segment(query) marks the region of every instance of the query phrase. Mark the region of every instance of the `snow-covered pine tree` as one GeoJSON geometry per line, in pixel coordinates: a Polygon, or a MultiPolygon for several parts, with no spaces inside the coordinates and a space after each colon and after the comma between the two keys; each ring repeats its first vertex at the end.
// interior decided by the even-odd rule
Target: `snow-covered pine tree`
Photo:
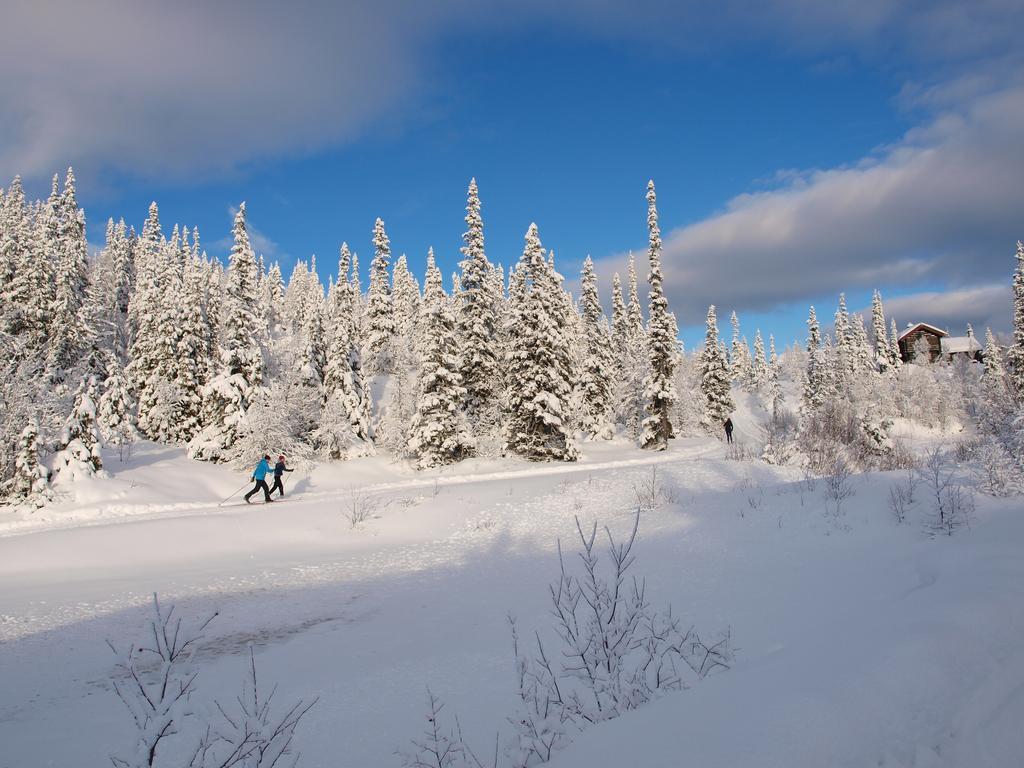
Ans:
{"type": "MultiPolygon", "coordinates": [[[[408,269],[406,256],[402,254],[395,262],[392,276],[391,303],[394,331],[392,337],[390,356],[390,374],[386,389],[387,395],[375,433],[375,442],[398,456],[405,455],[409,441],[409,426],[417,406],[417,371],[420,356],[429,340],[420,331],[426,332],[417,319],[420,309],[419,284],[408,269]]],[[[434,250],[430,249],[428,259],[432,258],[434,250]]]]}
{"type": "MultiPolygon", "coordinates": [[[[13,310],[10,332],[23,336],[26,352],[46,356],[54,300],[53,266],[58,263],[58,228],[60,199],[56,175],[50,197],[45,203],[36,203],[23,223],[26,247],[14,253],[22,259],[13,265],[14,273],[9,295],[13,310]]],[[[17,204],[20,189],[15,189],[8,197],[7,208],[17,204]]]]}
{"type": "Polygon", "coordinates": [[[745,337],[741,337],[740,324],[737,314],[734,310],[729,318],[732,329],[732,337],[729,354],[729,361],[733,380],[737,382],[746,383],[751,379],[751,359],[750,350],[745,337]]]}
{"type": "Polygon", "coordinates": [[[1010,381],[1014,396],[1018,402],[1024,404],[1024,243],[1018,241],[1016,245],[1016,266],[1013,278],[1012,288],[1013,294],[1013,337],[1007,356],[1010,381]]]}
{"type": "Polygon", "coordinates": [[[874,360],[879,372],[886,373],[893,365],[882,299],[880,292],[875,289],[872,300],[872,329],[874,340],[874,360]]]}
{"type": "Polygon", "coordinates": [[[130,446],[138,436],[134,415],[135,407],[126,378],[116,358],[111,356],[108,363],[107,374],[98,406],[97,421],[103,439],[106,444],[118,447],[124,457],[125,448],[130,446]]]}
{"type": "Polygon", "coordinates": [[[11,183],[0,210],[0,297],[0,316],[3,320],[2,330],[11,335],[20,334],[29,322],[25,315],[31,293],[27,274],[22,274],[30,265],[35,244],[34,227],[26,201],[20,176],[16,176],[11,183]]]}
{"type": "Polygon", "coordinates": [[[365,371],[370,376],[392,372],[392,362],[395,324],[388,270],[391,256],[390,245],[382,219],[376,218],[373,235],[374,257],[371,263],[369,288],[367,300],[365,353],[363,357],[365,371]]]}
{"type": "Polygon", "coordinates": [[[858,342],[857,335],[848,310],[844,293],[840,293],[835,319],[834,331],[835,335],[835,346],[838,362],[833,371],[837,387],[843,391],[856,376],[860,355],[857,348],[858,342]]]}
{"type": "Polygon", "coordinates": [[[801,402],[801,413],[806,416],[812,414],[820,407],[824,400],[824,395],[822,391],[823,369],[824,362],[822,357],[820,327],[816,315],[815,308],[810,306],[807,323],[808,329],[807,350],[807,367],[804,378],[801,402]]]}
{"type": "Polygon", "coordinates": [[[982,423],[992,431],[998,431],[1005,427],[1008,413],[1012,410],[1012,386],[1003,363],[1001,350],[990,327],[986,331],[986,342],[983,355],[985,373],[982,385],[983,410],[982,423]]]}
{"type": "Polygon", "coordinates": [[[349,277],[353,259],[347,244],[343,243],[340,250],[338,274],[335,290],[335,303],[332,309],[331,333],[324,376],[325,403],[319,428],[314,434],[314,441],[318,448],[330,458],[339,459],[349,456],[353,446],[358,444],[365,453],[373,436],[368,388],[364,386],[359,359],[359,346],[355,334],[355,304],[360,301],[354,279],[349,277]]]}
{"type": "Polygon", "coordinates": [[[418,397],[409,432],[408,451],[414,459],[415,466],[420,469],[449,464],[460,460],[472,450],[473,440],[469,432],[462,406],[466,395],[462,382],[456,342],[456,321],[443,287],[441,271],[436,267],[432,249],[428,255],[421,321],[425,329],[422,355],[419,366],[418,397]]]}
{"type": "Polygon", "coordinates": [[[94,375],[82,380],[74,401],[73,408],[60,435],[55,467],[61,479],[75,480],[79,478],[93,477],[102,472],[101,443],[97,423],[97,384],[94,375]]]}
{"type": "Polygon", "coordinates": [[[571,392],[568,347],[554,318],[561,308],[562,297],[556,294],[557,282],[544,255],[536,224],[531,224],[526,235],[523,255],[515,271],[510,289],[512,326],[517,332],[510,342],[506,401],[509,412],[506,424],[506,445],[508,450],[532,461],[560,460],[571,461],[577,459],[577,451],[565,422],[565,410],[571,392]]]}
{"type": "Polygon", "coordinates": [[[901,352],[899,346],[899,340],[898,331],[895,319],[891,319],[891,324],[889,340],[890,349],[889,356],[892,372],[898,372],[901,367],[903,362],[901,352]]]}
{"type": "Polygon", "coordinates": [[[768,398],[770,404],[773,420],[777,420],[783,407],[784,399],[780,381],[781,369],[775,346],[774,336],[770,334],[769,339],[769,352],[767,372],[768,398]]]}
{"type": "Polygon", "coordinates": [[[69,166],[63,192],[58,202],[55,289],[51,317],[51,331],[48,342],[49,366],[57,381],[62,381],[66,371],[78,362],[87,344],[92,340],[93,332],[88,326],[84,310],[84,301],[88,294],[88,249],[86,239],[84,211],[78,208],[73,171],[69,166]]]}
{"type": "Polygon", "coordinates": [[[10,482],[10,495],[12,500],[37,507],[43,506],[52,496],[52,490],[50,486],[50,472],[41,461],[39,441],[39,423],[33,416],[19,436],[15,462],[15,473],[10,482]]]}
{"type": "Polygon", "coordinates": [[[613,380],[611,344],[598,293],[597,282],[592,260],[588,254],[584,262],[581,279],[581,314],[584,349],[581,380],[582,404],[582,427],[590,439],[610,439],[614,436],[612,392],[613,380]]]}
{"type": "Polygon", "coordinates": [[[500,284],[496,286],[492,276],[494,271],[485,253],[483,223],[477,184],[474,177],[469,184],[465,220],[467,229],[463,236],[461,270],[459,300],[457,317],[459,342],[461,346],[461,369],[463,384],[466,389],[466,410],[470,425],[475,433],[487,432],[493,429],[497,420],[498,386],[497,312],[502,292],[500,284]]]}
{"type": "Polygon", "coordinates": [[[668,440],[675,437],[670,416],[678,395],[675,388],[675,370],[677,359],[677,346],[675,322],[668,309],[668,302],[664,293],[661,263],[661,241],[657,215],[655,185],[650,180],[647,187],[649,243],[648,255],[649,259],[649,304],[647,338],[648,359],[649,363],[644,383],[645,417],[642,423],[640,442],[642,448],[657,450],[667,450],[668,440]]]}
{"type": "Polygon", "coordinates": [[[627,267],[628,291],[629,299],[622,322],[623,355],[622,362],[622,376],[619,382],[619,389],[617,398],[619,411],[629,437],[639,441],[644,415],[644,384],[649,363],[645,329],[639,296],[637,276],[634,257],[630,251],[627,267]]]}
{"type": "Polygon", "coordinates": [[[164,264],[165,254],[157,204],[153,201],[149,207],[148,215],[135,250],[136,286],[129,303],[129,322],[134,331],[129,364],[127,372],[139,402],[138,428],[147,436],[156,437],[158,430],[156,412],[160,406],[157,393],[161,380],[158,372],[167,352],[163,337],[168,329],[163,324],[163,287],[160,282],[165,273],[164,264]]]}
{"type": "Polygon", "coordinates": [[[707,312],[705,345],[700,357],[699,366],[701,381],[701,388],[704,398],[704,408],[701,423],[704,429],[710,434],[719,435],[722,431],[724,422],[735,409],[731,394],[732,373],[722,344],[719,339],[715,306],[711,305],[707,312]]]}
{"type": "Polygon", "coordinates": [[[232,247],[221,309],[222,338],[217,373],[203,389],[205,428],[189,443],[189,455],[195,458],[222,462],[232,459],[231,451],[243,426],[245,412],[262,381],[263,356],[257,341],[256,329],[261,325],[257,316],[259,299],[254,255],[249,242],[246,224],[246,206],[242,202],[236,215],[233,230],[234,243],[232,247]]]}
{"type": "Polygon", "coordinates": [[[854,339],[855,359],[855,373],[860,374],[877,372],[871,344],[868,337],[864,315],[857,313],[851,317],[851,327],[854,339]]]}
{"type": "Polygon", "coordinates": [[[761,387],[765,384],[768,374],[768,363],[765,355],[765,351],[760,329],[757,329],[755,334],[754,353],[751,368],[750,383],[755,391],[760,391],[761,387]]]}

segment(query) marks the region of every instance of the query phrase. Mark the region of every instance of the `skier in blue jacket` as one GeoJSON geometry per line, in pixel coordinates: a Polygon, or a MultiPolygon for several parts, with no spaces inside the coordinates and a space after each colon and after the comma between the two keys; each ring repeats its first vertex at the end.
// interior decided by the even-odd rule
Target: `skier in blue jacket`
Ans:
{"type": "Polygon", "coordinates": [[[251,503],[249,498],[262,489],[265,496],[265,502],[269,503],[272,502],[270,491],[265,479],[266,475],[271,471],[269,455],[264,455],[255,468],[251,479],[255,482],[255,487],[244,497],[247,504],[251,503]]]}

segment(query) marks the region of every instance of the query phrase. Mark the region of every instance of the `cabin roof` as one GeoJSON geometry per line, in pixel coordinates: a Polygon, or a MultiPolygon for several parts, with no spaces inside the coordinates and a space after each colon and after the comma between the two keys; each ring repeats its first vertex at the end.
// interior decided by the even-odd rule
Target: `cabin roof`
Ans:
{"type": "Polygon", "coordinates": [[[976,337],[972,336],[952,337],[945,337],[940,340],[941,351],[945,354],[964,353],[972,353],[982,351],[982,346],[976,337]]]}
{"type": "Polygon", "coordinates": [[[949,336],[948,332],[935,326],[925,323],[915,323],[913,324],[909,324],[898,336],[898,340],[902,340],[915,331],[922,329],[926,330],[941,338],[949,336]]]}

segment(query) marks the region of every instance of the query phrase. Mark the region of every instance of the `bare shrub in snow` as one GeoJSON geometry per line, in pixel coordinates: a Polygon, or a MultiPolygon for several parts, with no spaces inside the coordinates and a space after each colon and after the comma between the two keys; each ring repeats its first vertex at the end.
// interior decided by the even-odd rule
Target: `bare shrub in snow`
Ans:
{"type": "Polygon", "coordinates": [[[744,443],[740,441],[736,441],[727,445],[725,458],[728,460],[739,461],[751,461],[754,456],[752,451],[750,451],[744,443]]]}
{"type": "MultiPolygon", "coordinates": [[[[457,717],[453,728],[443,725],[442,711],[446,705],[427,688],[428,706],[427,725],[420,737],[410,741],[416,750],[411,753],[401,753],[403,768],[483,768],[483,765],[464,741],[457,717]]],[[[493,766],[497,766],[497,747],[496,749],[493,766]]]]}
{"type": "Polygon", "coordinates": [[[917,457],[904,441],[896,439],[891,442],[890,448],[881,458],[879,465],[880,471],[887,471],[916,468],[918,463],[917,457]]]}
{"type": "Polygon", "coordinates": [[[956,481],[954,470],[948,464],[940,449],[934,448],[927,453],[922,465],[917,471],[925,487],[926,500],[929,507],[929,514],[925,522],[926,530],[932,533],[941,533],[950,535],[959,528],[968,525],[974,510],[973,496],[970,490],[956,481]]]}
{"type": "Polygon", "coordinates": [[[841,457],[837,457],[827,473],[823,475],[824,488],[827,511],[837,525],[843,514],[843,504],[846,499],[854,494],[852,482],[852,472],[848,463],[841,457]]]}
{"type": "MultiPolygon", "coordinates": [[[[301,700],[293,703],[281,715],[274,715],[271,708],[276,686],[266,695],[262,694],[258,685],[254,651],[251,643],[249,649],[250,662],[240,695],[227,707],[216,701],[216,707],[223,721],[216,730],[209,726],[193,764],[197,768],[224,768],[236,764],[244,768],[274,768],[285,757],[291,754],[291,747],[296,729],[304,715],[316,704],[316,699],[308,704],[301,700]]],[[[299,760],[296,754],[292,767],[299,760]]]]}
{"type": "Polygon", "coordinates": [[[350,528],[356,528],[363,523],[373,518],[381,505],[381,500],[365,490],[358,488],[352,488],[343,502],[343,511],[350,523],[350,528]]]}
{"type": "MultiPolygon", "coordinates": [[[[192,659],[216,613],[191,626],[185,626],[172,607],[165,611],[154,594],[154,616],[150,623],[149,639],[121,653],[108,641],[112,651],[122,657],[113,680],[115,692],[130,712],[136,731],[132,752],[123,757],[110,756],[115,768],[159,768],[167,763],[164,747],[170,742],[186,740],[185,728],[199,719],[190,705],[199,672],[192,666],[192,659]]],[[[257,685],[255,661],[250,647],[250,670],[235,708],[216,705],[225,722],[215,729],[211,723],[196,737],[186,768],[272,768],[288,753],[297,724],[312,705],[300,701],[287,708],[282,716],[271,716],[270,705],[273,693],[263,698],[257,685]]]]}
{"type": "Polygon", "coordinates": [[[652,511],[660,508],[665,504],[675,504],[678,498],[678,494],[675,488],[665,483],[662,474],[658,472],[658,467],[653,466],[649,475],[644,476],[641,480],[633,484],[633,488],[638,509],[652,511]]]}
{"type": "Polygon", "coordinates": [[[669,608],[663,612],[652,610],[646,598],[644,581],[628,575],[636,557],[632,554],[639,523],[639,512],[628,540],[617,544],[607,529],[607,576],[595,549],[597,526],[585,534],[577,519],[577,530],[580,538],[582,573],[578,577],[569,572],[559,545],[560,575],[550,590],[556,632],[560,642],[555,656],[548,653],[538,632],[535,655],[523,655],[512,624],[520,681],[520,710],[511,721],[517,730],[509,753],[514,766],[522,767],[548,761],[553,751],[563,744],[571,730],[616,717],[649,701],[666,691],[685,688],[688,674],[700,679],[713,671],[729,669],[733,656],[728,632],[716,638],[713,643],[704,643],[692,628],[684,630],[669,608]]]}
{"type": "Polygon", "coordinates": [[[772,417],[763,422],[760,429],[763,437],[762,460],[773,465],[784,465],[789,463],[795,456],[797,449],[795,438],[797,431],[797,421],[795,415],[790,411],[781,409],[773,413],[772,417]]]}
{"type": "Polygon", "coordinates": [[[890,487],[889,496],[889,506],[898,524],[902,524],[906,522],[910,505],[910,501],[905,486],[897,484],[890,487]]]}

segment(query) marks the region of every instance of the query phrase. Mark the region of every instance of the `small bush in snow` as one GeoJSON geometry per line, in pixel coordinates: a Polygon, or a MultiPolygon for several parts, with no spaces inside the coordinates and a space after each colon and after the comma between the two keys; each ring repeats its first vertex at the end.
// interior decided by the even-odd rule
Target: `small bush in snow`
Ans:
{"type": "Polygon", "coordinates": [[[932,533],[942,533],[950,536],[955,530],[968,525],[974,510],[973,496],[970,490],[956,481],[954,472],[940,450],[936,448],[928,452],[918,473],[924,485],[926,501],[930,511],[925,522],[926,530],[932,533]]]}
{"type": "Polygon", "coordinates": [[[716,670],[729,669],[732,659],[731,640],[727,632],[710,643],[703,642],[692,628],[684,631],[670,609],[663,612],[652,610],[646,598],[644,581],[628,575],[636,557],[632,554],[639,523],[639,512],[628,540],[617,544],[607,529],[607,574],[595,549],[597,524],[586,534],[576,521],[581,544],[582,573],[577,577],[569,572],[559,546],[560,577],[549,589],[558,640],[557,654],[549,654],[537,633],[535,656],[522,654],[513,622],[513,636],[519,674],[520,709],[511,721],[517,730],[509,753],[513,765],[522,768],[544,762],[566,741],[571,730],[616,717],[659,696],[663,691],[684,689],[688,673],[699,679],[716,670]]]}
{"type": "Polygon", "coordinates": [[[633,485],[634,492],[638,509],[652,511],[660,508],[665,504],[673,504],[677,502],[678,496],[676,489],[666,484],[661,473],[653,466],[649,475],[645,475],[642,479],[633,485]]]}
{"type": "Polygon", "coordinates": [[[272,768],[288,755],[296,727],[315,702],[309,704],[299,701],[286,708],[283,715],[273,716],[270,709],[273,693],[264,697],[257,684],[256,668],[251,645],[249,671],[240,696],[227,706],[215,704],[224,722],[202,724],[190,705],[199,674],[192,664],[192,659],[216,613],[190,627],[185,626],[172,607],[165,612],[154,594],[154,613],[146,640],[120,654],[108,640],[111,650],[121,657],[113,682],[114,690],[129,711],[135,727],[133,750],[123,756],[110,756],[115,768],[160,768],[174,764],[192,768],[272,768]],[[187,730],[193,723],[197,725],[187,763],[173,763],[165,758],[165,747],[172,742],[188,742],[187,730]]]}
{"type": "Polygon", "coordinates": [[[343,503],[343,511],[350,523],[350,528],[355,528],[374,517],[381,504],[379,499],[363,489],[352,488],[343,503]]]}

